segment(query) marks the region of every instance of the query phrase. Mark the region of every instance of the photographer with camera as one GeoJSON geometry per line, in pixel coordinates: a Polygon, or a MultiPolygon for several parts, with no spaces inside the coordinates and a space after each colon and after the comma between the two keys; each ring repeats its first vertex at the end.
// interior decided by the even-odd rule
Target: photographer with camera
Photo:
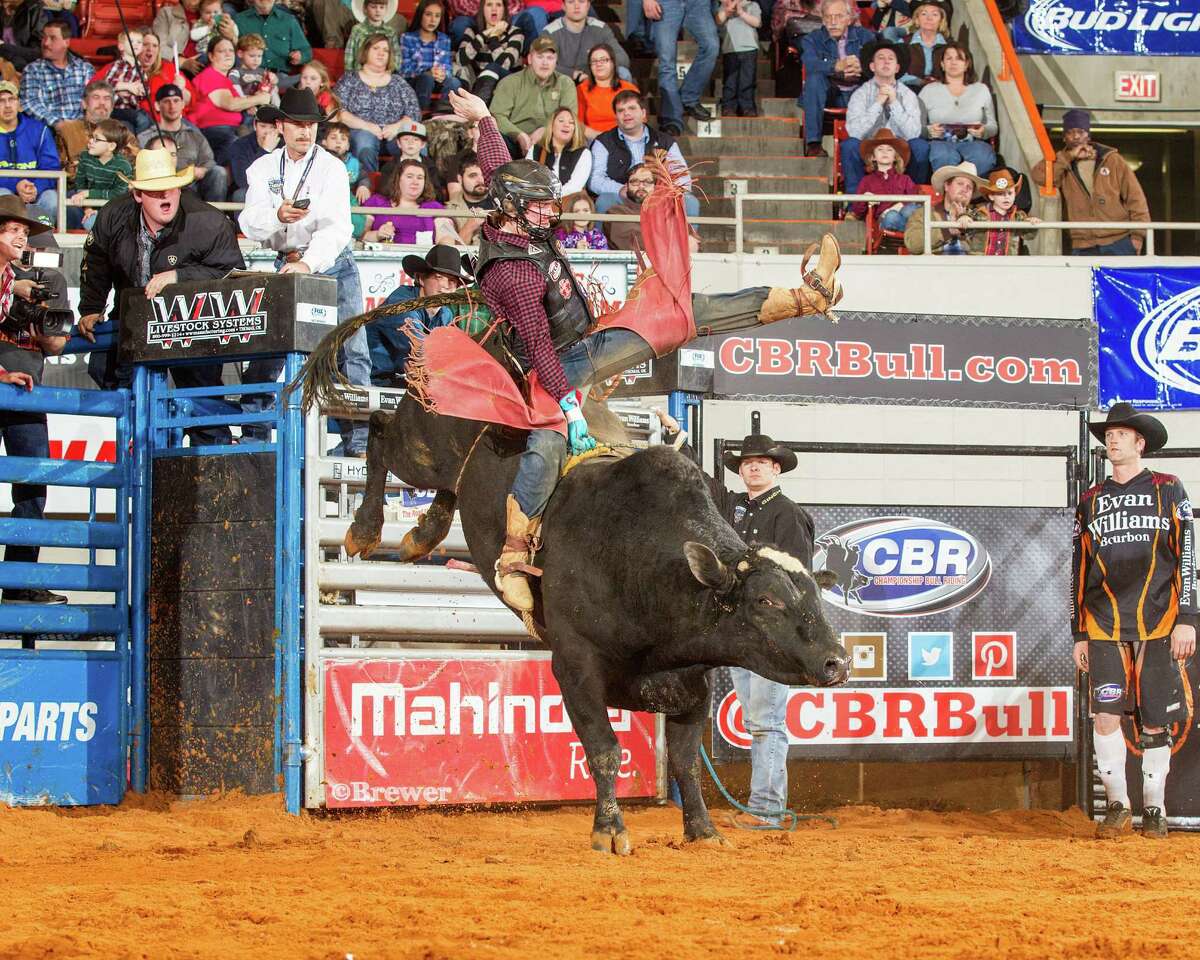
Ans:
{"type": "MultiPolygon", "coordinates": [[[[55,293],[37,279],[18,279],[16,270],[23,264],[36,267],[35,252],[28,247],[29,236],[49,232],[51,227],[26,217],[25,204],[15,196],[0,196],[0,381],[28,390],[41,383],[45,355],[60,355],[68,339],[73,319],[71,311],[43,306],[55,293]]],[[[0,431],[7,456],[48,458],[49,454],[46,414],[0,410],[0,431]]],[[[46,486],[14,483],[12,489],[13,506],[11,516],[16,519],[41,519],[44,513],[46,486]]],[[[49,604],[66,603],[66,597],[40,588],[4,589],[3,603],[49,604]]],[[[7,546],[5,556],[6,561],[36,563],[40,552],[37,546],[7,546]]],[[[27,649],[32,647],[32,637],[22,640],[27,649]]]]}

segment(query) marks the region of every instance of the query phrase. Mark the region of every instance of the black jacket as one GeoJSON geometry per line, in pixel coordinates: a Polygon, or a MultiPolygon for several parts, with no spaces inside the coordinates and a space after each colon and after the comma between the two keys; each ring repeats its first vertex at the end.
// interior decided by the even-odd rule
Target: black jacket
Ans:
{"type": "Polygon", "coordinates": [[[13,43],[0,43],[0,56],[10,61],[18,71],[22,71],[32,62],[41,57],[40,46],[42,29],[50,17],[50,13],[39,0],[24,0],[10,16],[6,16],[0,7],[0,35],[4,30],[12,29],[13,43]]]}
{"type": "Polygon", "coordinates": [[[812,518],[804,509],[786,497],[778,486],[754,499],[743,493],[732,495],[728,501],[726,517],[740,537],[748,544],[772,546],[796,557],[811,568],[814,545],[814,526],[812,518]]]}
{"type": "MultiPolygon", "coordinates": [[[[606,173],[613,180],[623,184],[627,182],[632,162],[632,154],[625,141],[619,134],[617,127],[602,134],[596,139],[604,145],[608,152],[607,167],[606,173]]],[[[667,151],[677,142],[670,136],[649,125],[645,125],[649,135],[645,150],[646,157],[656,149],[667,151]]]]}

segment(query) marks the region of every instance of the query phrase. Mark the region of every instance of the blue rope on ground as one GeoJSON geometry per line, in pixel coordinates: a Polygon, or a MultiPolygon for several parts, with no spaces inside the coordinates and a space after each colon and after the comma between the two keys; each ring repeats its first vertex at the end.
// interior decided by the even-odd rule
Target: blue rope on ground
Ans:
{"type": "Polygon", "coordinates": [[[804,815],[787,808],[776,811],[756,811],[738,802],[729,792],[720,779],[703,744],[700,744],[700,755],[713,782],[724,799],[737,810],[752,816],[774,820],[778,823],[751,826],[733,822],[738,829],[761,831],[779,830],[789,832],[795,830],[801,822],[812,821],[823,821],[835,828],[839,827],[837,819],[827,815],[804,815]]]}

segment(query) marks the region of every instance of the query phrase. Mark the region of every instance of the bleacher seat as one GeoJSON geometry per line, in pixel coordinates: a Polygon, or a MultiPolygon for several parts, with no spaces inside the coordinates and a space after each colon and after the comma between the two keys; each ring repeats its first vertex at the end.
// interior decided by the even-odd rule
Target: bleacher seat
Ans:
{"type": "Polygon", "coordinates": [[[323,48],[313,47],[313,59],[323,63],[330,73],[331,83],[336,83],[344,71],[344,59],[345,51],[341,48],[323,48]]]}
{"type": "MultiPolygon", "coordinates": [[[[117,37],[123,29],[121,15],[115,0],[90,0],[84,13],[80,13],[80,19],[83,24],[83,36],[110,39],[117,37]]],[[[151,23],[155,15],[155,6],[153,0],[130,0],[121,4],[125,20],[131,29],[137,26],[151,23]]],[[[81,1],[80,8],[85,7],[81,1]]]]}
{"type": "Polygon", "coordinates": [[[69,43],[71,51],[98,67],[102,66],[112,61],[116,56],[116,46],[113,38],[105,37],[83,37],[81,38],[72,38],[69,43]]]}

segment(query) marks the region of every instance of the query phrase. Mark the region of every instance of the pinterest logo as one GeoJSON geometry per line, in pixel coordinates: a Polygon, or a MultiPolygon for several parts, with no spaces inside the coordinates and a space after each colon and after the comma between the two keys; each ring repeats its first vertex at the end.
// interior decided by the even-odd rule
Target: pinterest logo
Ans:
{"type": "Polygon", "coordinates": [[[985,633],[977,632],[972,634],[973,642],[973,668],[972,677],[976,680],[1009,680],[1016,678],[1015,653],[1015,634],[1010,632],[1002,633],[985,633]]]}

